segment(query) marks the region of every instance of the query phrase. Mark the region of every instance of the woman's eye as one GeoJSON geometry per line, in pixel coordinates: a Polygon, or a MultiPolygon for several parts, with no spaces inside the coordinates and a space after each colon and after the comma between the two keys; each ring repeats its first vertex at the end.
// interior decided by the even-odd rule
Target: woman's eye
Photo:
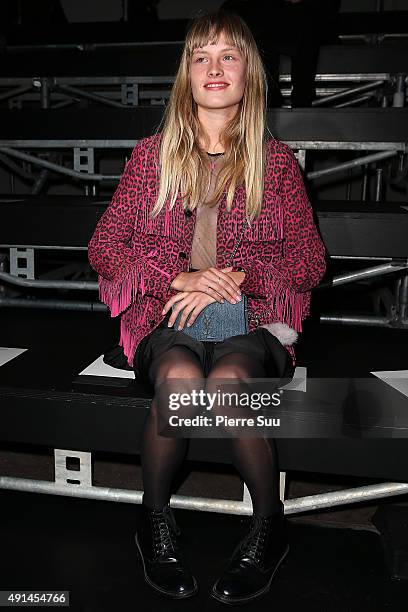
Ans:
{"type": "MultiPolygon", "coordinates": [[[[200,60],[205,59],[207,58],[202,57],[198,57],[196,61],[200,63],[201,63],[200,60]]],[[[224,59],[226,57],[234,58],[233,57],[232,55],[227,55],[225,57],[224,55],[224,59]]]]}

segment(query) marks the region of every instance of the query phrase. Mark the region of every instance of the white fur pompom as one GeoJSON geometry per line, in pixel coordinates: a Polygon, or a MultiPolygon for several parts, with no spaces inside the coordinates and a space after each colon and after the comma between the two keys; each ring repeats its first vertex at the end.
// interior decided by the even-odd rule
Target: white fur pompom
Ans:
{"type": "Polygon", "coordinates": [[[296,342],[298,338],[298,334],[295,330],[290,327],[285,323],[275,322],[276,323],[265,324],[260,326],[267,329],[271,333],[278,338],[282,345],[291,345],[296,342]]]}

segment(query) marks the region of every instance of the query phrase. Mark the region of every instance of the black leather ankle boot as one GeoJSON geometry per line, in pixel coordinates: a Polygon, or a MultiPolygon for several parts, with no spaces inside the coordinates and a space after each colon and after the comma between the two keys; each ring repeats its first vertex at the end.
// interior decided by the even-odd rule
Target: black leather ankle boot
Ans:
{"type": "Polygon", "coordinates": [[[279,513],[266,518],[255,513],[251,517],[246,535],[239,543],[235,549],[223,574],[214,584],[211,594],[216,600],[229,604],[239,604],[251,601],[268,591],[276,571],[287,554],[289,549],[283,503],[281,501],[279,513]]]}
{"type": "Polygon", "coordinates": [[[167,503],[161,511],[152,509],[141,503],[141,524],[135,535],[136,543],[143,563],[145,579],[147,583],[160,593],[172,598],[185,598],[195,595],[198,591],[198,586],[196,580],[186,565],[179,543],[181,532],[175,520],[172,509],[167,503]]]}

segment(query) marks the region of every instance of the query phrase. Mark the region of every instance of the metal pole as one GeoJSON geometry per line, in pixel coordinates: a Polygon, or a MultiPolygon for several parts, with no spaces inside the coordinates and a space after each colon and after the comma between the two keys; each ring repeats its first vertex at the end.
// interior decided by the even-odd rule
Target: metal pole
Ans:
{"type": "Polygon", "coordinates": [[[399,297],[399,318],[406,323],[408,314],[408,274],[406,274],[402,277],[400,286],[399,297]]]}
{"type": "Polygon", "coordinates": [[[58,84],[57,89],[65,93],[82,98],[87,99],[98,102],[102,104],[116,108],[126,108],[126,106],[121,103],[91,92],[81,90],[81,89],[67,85],[62,85],[58,84]]]}
{"type": "Polygon", "coordinates": [[[362,188],[361,193],[361,199],[364,203],[365,202],[367,201],[368,189],[368,187],[369,165],[368,164],[363,166],[362,188]]]}
{"type": "Polygon", "coordinates": [[[405,104],[405,86],[406,74],[399,74],[396,76],[396,80],[395,91],[393,97],[393,107],[397,107],[402,108],[405,104]]]}
{"type": "MultiPolygon", "coordinates": [[[[286,514],[292,514],[353,503],[365,502],[376,499],[380,499],[397,495],[404,495],[408,493],[408,484],[402,483],[385,482],[377,484],[353,488],[286,500],[284,504],[286,514]]],[[[0,489],[59,495],[82,498],[137,504],[141,504],[143,491],[135,491],[103,487],[68,485],[47,481],[8,477],[0,477],[0,489]]],[[[171,507],[175,508],[243,515],[252,514],[252,505],[244,502],[225,499],[206,498],[172,495],[170,501],[171,507]]]]}
{"type": "Polygon", "coordinates": [[[367,156],[363,157],[357,158],[348,162],[342,163],[325,169],[307,173],[307,178],[312,179],[337,173],[347,169],[356,167],[370,163],[380,160],[387,159],[393,157],[397,155],[398,151],[383,151],[383,152],[371,154],[367,156]]]}
{"type": "Polygon", "coordinates": [[[32,88],[31,87],[21,86],[22,87],[17,87],[4,93],[0,94],[0,100],[7,100],[7,99],[16,97],[32,90],[32,88]]]}
{"type": "Polygon", "coordinates": [[[60,166],[37,157],[8,147],[1,146],[0,151],[10,156],[27,161],[54,171],[58,173],[63,174],[84,180],[109,180],[113,179],[116,180],[120,179],[120,175],[117,176],[103,175],[98,174],[81,172],[60,166]]]}
{"type": "Polygon", "coordinates": [[[4,280],[14,285],[25,287],[53,289],[89,290],[98,290],[98,283],[90,281],[52,281],[32,279],[33,280],[15,276],[11,274],[2,272],[0,275],[0,280],[4,280]]]}
{"type": "Polygon", "coordinates": [[[312,102],[313,107],[317,106],[340,99],[352,94],[365,92],[371,89],[377,88],[386,83],[382,80],[378,80],[371,83],[365,84],[354,88],[348,89],[332,95],[321,98],[312,102]]]}
{"type": "Polygon", "coordinates": [[[348,325],[359,325],[369,327],[398,327],[390,324],[390,319],[385,317],[365,316],[337,314],[333,314],[327,315],[322,314],[319,319],[321,323],[332,323],[348,325]]]}
{"type": "Polygon", "coordinates": [[[90,301],[88,302],[83,301],[55,300],[51,299],[47,300],[38,299],[34,300],[30,300],[22,298],[6,298],[0,297],[0,307],[17,307],[29,309],[35,309],[39,308],[44,309],[59,310],[87,311],[92,312],[96,311],[101,312],[107,312],[107,307],[102,303],[90,301]]]}
{"type": "Polygon", "coordinates": [[[383,177],[383,168],[377,166],[376,171],[376,177],[375,198],[375,202],[378,202],[377,203],[381,202],[382,197],[383,177]]]}
{"type": "Polygon", "coordinates": [[[374,93],[364,95],[342,103],[340,104],[334,105],[333,108],[343,108],[351,106],[358,103],[366,101],[374,97],[375,93],[373,92],[374,93]]]}
{"type": "Polygon", "coordinates": [[[40,83],[41,81],[41,108],[44,109],[48,109],[50,105],[50,91],[48,78],[41,78],[40,83]]]}
{"type": "Polygon", "coordinates": [[[352,169],[349,169],[347,173],[348,175],[348,179],[346,189],[346,200],[349,201],[351,200],[351,196],[352,180],[352,169]]]}

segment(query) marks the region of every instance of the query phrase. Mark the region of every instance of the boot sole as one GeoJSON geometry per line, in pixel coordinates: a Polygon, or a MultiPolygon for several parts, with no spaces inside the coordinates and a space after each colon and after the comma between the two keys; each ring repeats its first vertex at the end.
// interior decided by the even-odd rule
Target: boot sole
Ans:
{"type": "Polygon", "coordinates": [[[237,605],[244,604],[253,600],[267,593],[270,589],[271,584],[275,574],[284,560],[287,555],[289,551],[289,544],[284,553],[279,561],[276,566],[267,584],[260,590],[250,596],[241,598],[229,598],[222,595],[218,593],[214,586],[211,592],[211,596],[218,601],[226,604],[233,605],[237,605]]]}
{"type": "Polygon", "coordinates": [[[198,593],[198,585],[195,578],[193,576],[194,586],[194,590],[186,592],[182,594],[178,594],[171,591],[167,591],[154,583],[149,578],[147,573],[144,559],[139,542],[137,537],[137,533],[135,533],[135,540],[138,551],[143,565],[144,575],[146,583],[159,593],[165,595],[170,598],[177,599],[183,599],[191,597],[198,593]]]}

